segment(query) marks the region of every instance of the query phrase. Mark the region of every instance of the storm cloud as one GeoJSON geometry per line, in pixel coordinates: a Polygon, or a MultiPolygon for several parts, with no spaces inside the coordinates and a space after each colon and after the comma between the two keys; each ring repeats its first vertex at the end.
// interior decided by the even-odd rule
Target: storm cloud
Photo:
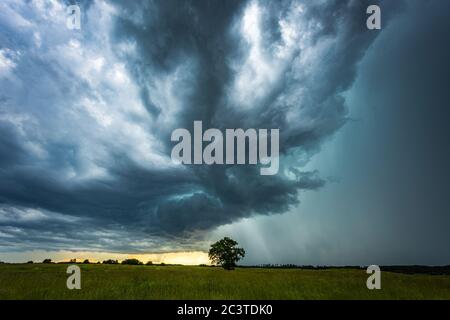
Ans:
{"type": "MultiPolygon", "coordinates": [[[[318,189],[327,182],[317,171],[303,169],[312,156],[320,150],[321,145],[349,120],[344,93],[355,79],[359,62],[380,32],[367,30],[365,22],[368,1],[282,1],[271,3],[263,1],[119,1],[82,4],[82,30],[66,29],[65,4],[60,2],[26,2],[6,0],[0,6],[0,250],[46,249],[161,250],[192,248],[201,243],[203,233],[219,226],[257,215],[282,214],[298,203],[298,192],[318,189]],[[255,166],[177,166],[170,161],[171,142],[170,135],[175,128],[192,128],[193,120],[202,120],[204,128],[280,128],[280,172],[275,176],[260,176],[255,166]]],[[[387,14],[383,16],[383,24],[387,26],[392,14],[401,9],[401,1],[380,2],[387,14]]]]}

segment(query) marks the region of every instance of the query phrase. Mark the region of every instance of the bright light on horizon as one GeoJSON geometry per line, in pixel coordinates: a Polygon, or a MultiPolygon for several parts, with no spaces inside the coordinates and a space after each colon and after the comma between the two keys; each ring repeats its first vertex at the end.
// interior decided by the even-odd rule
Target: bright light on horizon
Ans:
{"type": "Polygon", "coordinates": [[[83,262],[86,258],[91,262],[97,263],[95,262],[111,259],[122,261],[123,259],[135,258],[145,263],[149,261],[155,263],[178,264],[189,265],[210,264],[207,252],[197,251],[178,252],[156,253],[150,253],[146,254],[140,253],[133,254],[121,253],[99,252],[79,251],[65,251],[67,250],[55,251],[35,250],[33,251],[16,252],[4,253],[0,253],[0,261],[12,263],[24,263],[31,260],[34,262],[42,262],[43,260],[48,258],[55,262],[71,261],[69,259],[75,259],[79,262],[83,262]]]}

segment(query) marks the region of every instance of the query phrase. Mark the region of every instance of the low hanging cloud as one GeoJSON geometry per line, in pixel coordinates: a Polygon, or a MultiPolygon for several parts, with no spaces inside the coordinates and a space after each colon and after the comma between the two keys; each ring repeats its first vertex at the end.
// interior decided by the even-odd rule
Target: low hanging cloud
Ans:
{"type": "MultiPolygon", "coordinates": [[[[282,213],[297,204],[299,191],[318,189],[326,183],[316,171],[309,172],[302,169],[323,142],[341,128],[348,119],[343,95],[356,77],[358,63],[380,32],[367,30],[365,22],[368,1],[283,1],[272,3],[261,1],[166,1],[148,2],[99,1],[82,3],[82,30],[66,29],[65,3],[59,2],[31,2],[6,0],[0,7],[0,250],[51,249],[77,249],[126,251],[163,250],[194,248],[201,244],[202,233],[250,216],[282,213]],[[202,120],[204,128],[280,128],[280,172],[275,176],[260,176],[256,167],[248,166],[177,166],[170,162],[170,133],[177,128],[191,128],[194,120],[202,120]]],[[[400,2],[382,2],[385,12],[393,12],[400,2]]],[[[388,14],[382,17],[385,26],[389,19],[388,14]]]]}

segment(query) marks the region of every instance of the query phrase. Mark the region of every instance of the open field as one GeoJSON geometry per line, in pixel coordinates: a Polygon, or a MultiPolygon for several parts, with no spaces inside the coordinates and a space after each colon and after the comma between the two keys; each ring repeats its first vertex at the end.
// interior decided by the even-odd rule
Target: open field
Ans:
{"type": "Polygon", "coordinates": [[[364,270],[346,269],[311,270],[288,269],[240,268],[233,271],[226,271],[219,268],[188,266],[160,266],[94,265],[79,265],[81,269],[81,290],[67,290],[66,285],[66,269],[68,265],[60,264],[1,264],[0,269],[0,299],[210,299],[450,299],[450,275],[409,275],[382,271],[382,290],[367,290],[366,285],[367,275],[364,270]]]}

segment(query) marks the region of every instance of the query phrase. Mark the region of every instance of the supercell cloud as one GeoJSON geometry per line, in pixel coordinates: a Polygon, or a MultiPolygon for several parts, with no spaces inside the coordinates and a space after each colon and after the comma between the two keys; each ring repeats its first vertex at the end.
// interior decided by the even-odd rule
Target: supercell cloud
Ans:
{"type": "MultiPolygon", "coordinates": [[[[319,151],[321,144],[345,124],[348,117],[344,93],[355,80],[359,62],[380,32],[371,32],[365,28],[367,1],[197,1],[99,1],[81,3],[82,30],[66,29],[65,3],[55,1],[5,1],[0,3],[0,250],[56,249],[126,251],[193,249],[201,244],[204,233],[247,217],[284,213],[297,204],[299,191],[319,189],[327,182],[318,172],[303,169],[313,154],[319,151]],[[204,128],[280,128],[280,170],[277,176],[261,176],[257,168],[249,166],[175,166],[170,159],[171,148],[170,133],[177,128],[192,128],[193,120],[202,120],[204,128]]],[[[384,2],[383,24],[387,25],[391,14],[400,1],[384,2]]]]}

